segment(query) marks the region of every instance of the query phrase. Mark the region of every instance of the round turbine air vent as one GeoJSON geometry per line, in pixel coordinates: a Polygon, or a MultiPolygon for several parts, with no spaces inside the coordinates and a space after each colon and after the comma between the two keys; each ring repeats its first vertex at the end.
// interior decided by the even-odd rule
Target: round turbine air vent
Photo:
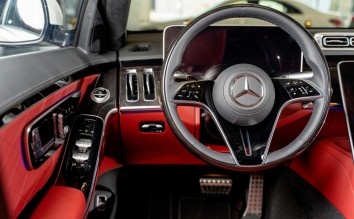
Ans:
{"type": "Polygon", "coordinates": [[[97,87],[99,88],[96,88],[92,91],[90,96],[93,101],[97,103],[103,103],[107,101],[110,97],[110,93],[108,89],[101,87],[97,87]]]}

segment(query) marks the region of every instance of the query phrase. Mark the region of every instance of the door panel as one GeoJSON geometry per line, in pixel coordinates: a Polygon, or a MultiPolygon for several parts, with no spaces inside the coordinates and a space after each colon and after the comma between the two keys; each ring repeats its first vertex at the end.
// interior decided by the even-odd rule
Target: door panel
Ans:
{"type": "Polygon", "coordinates": [[[61,79],[67,77],[96,65],[108,63],[114,63],[116,60],[116,53],[114,52],[103,55],[88,55],[78,48],[63,48],[65,49],[60,49],[36,53],[31,53],[17,56],[1,58],[0,59],[1,72],[0,77],[1,84],[0,89],[0,115],[4,113],[17,104],[61,79]]]}
{"type": "Polygon", "coordinates": [[[0,139],[1,143],[0,152],[0,178],[6,204],[11,218],[17,217],[24,208],[39,190],[41,190],[51,176],[56,165],[59,160],[60,155],[63,146],[60,146],[58,150],[38,168],[33,170],[29,170],[25,160],[23,149],[23,134],[26,126],[32,121],[39,116],[49,108],[73,92],[80,90],[84,93],[87,89],[89,85],[96,81],[97,75],[93,75],[80,80],[78,80],[62,88],[54,93],[43,99],[38,103],[34,105],[19,115],[11,122],[0,129],[0,139]]]}

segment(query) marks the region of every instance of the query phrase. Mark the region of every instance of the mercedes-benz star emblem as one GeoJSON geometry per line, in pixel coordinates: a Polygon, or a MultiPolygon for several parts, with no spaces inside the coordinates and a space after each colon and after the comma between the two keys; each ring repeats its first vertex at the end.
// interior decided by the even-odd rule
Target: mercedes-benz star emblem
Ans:
{"type": "Polygon", "coordinates": [[[243,75],[240,77],[236,78],[232,84],[231,85],[231,95],[237,104],[244,107],[251,107],[257,105],[263,98],[264,92],[264,88],[262,82],[257,78],[253,76],[249,75],[243,75]]]}

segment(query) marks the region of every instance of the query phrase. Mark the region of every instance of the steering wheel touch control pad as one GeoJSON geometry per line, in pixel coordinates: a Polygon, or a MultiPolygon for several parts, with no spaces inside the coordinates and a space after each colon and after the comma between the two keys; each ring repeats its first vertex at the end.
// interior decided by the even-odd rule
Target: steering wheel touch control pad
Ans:
{"type": "Polygon", "coordinates": [[[273,83],[269,76],[261,69],[253,65],[247,64],[237,64],[225,69],[216,80],[213,89],[213,101],[218,112],[224,119],[233,124],[241,126],[249,126],[257,124],[265,119],[269,114],[273,108],[275,97],[275,93],[273,83]]]}
{"type": "Polygon", "coordinates": [[[174,100],[193,101],[201,101],[203,95],[206,87],[210,82],[211,81],[199,81],[197,82],[188,82],[183,84],[178,90],[175,96],[174,95],[174,100]]]}
{"type": "Polygon", "coordinates": [[[305,97],[316,96],[321,94],[312,86],[306,82],[302,80],[295,80],[281,79],[283,80],[279,80],[279,81],[281,84],[286,90],[292,99],[305,97]]]}

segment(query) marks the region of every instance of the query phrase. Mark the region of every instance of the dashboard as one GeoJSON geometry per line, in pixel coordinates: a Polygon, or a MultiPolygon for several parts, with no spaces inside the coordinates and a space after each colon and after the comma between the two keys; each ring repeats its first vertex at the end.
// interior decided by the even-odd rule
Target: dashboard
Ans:
{"type": "MultiPolygon", "coordinates": [[[[120,122],[125,156],[127,163],[136,164],[201,164],[200,160],[190,155],[177,139],[169,128],[161,108],[160,95],[160,75],[164,56],[168,55],[168,50],[173,43],[174,38],[183,27],[178,25],[169,28],[164,32],[128,33],[126,45],[119,52],[120,71],[119,82],[120,95],[119,100],[120,122]],[[143,152],[139,155],[133,152],[138,150],[143,152]]],[[[246,27],[214,26],[206,29],[194,38],[185,50],[181,64],[176,70],[187,73],[198,79],[213,79],[224,69],[233,64],[249,63],[260,67],[272,77],[288,77],[300,73],[312,72],[303,58],[301,50],[297,44],[287,33],[276,27],[246,27]]],[[[334,121],[343,121],[344,114],[342,101],[338,79],[337,64],[342,61],[354,59],[354,49],[349,47],[323,45],[329,30],[323,29],[314,29],[311,33],[326,57],[331,74],[332,90],[331,108],[325,125],[320,135],[346,135],[346,127],[336,126],[334,121]]],[[[210,118],[203,110],[196,107],[179,107],[180,116],[185,125],[195,137],[210,148],[222,152],[226,150],[210,118]]],[[[309,104],[291,106],[284,111],[274,136],[274,142],[279,143],[273,149],[289,144],[307,122],[313,105],[309,104]]],[[[351,37],[351,33],[346,33],[344,29],[334,33],[332,29],[328,37],[351,37]]]]}

